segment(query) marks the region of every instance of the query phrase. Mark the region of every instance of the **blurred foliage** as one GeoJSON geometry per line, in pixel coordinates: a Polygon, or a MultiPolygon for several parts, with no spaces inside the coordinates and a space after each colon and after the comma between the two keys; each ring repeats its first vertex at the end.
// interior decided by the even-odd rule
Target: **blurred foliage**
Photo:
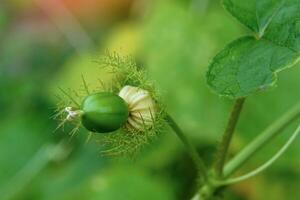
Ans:
{"type": "MultiPolygon", "coordinates": [[[[84,130],[70,139],[68,132],[70,127],[53,132],[58,124],[50,118],[54,111],[56,101],[57,87],[77,89],[81,87],[80,77],[82,73],[89,85],[96,88],[100,85],[99,78],[105,82],[110,81],[110,75],[104,70],[98,68],[97,57],[107,48],[119,51],[123,54],[133,54],[141,65],[147,68],[149,75],[155,82],[165,100],[168,110],[196,144],[200,153],[206,158],[207,163],[211,163],[213,152],[224,126],[232,101],[217,97],[206,85],[205,74],[211,58],[231,40],[244,34],[246,30],[223,9],[217,0],[158,1],[139,1],[134,3],[131,16],[122,18],[118,23],[112,23],[103,30],[103,26],[97,23],[97,18],[87,23],[98,34],[87,32],[94,37],[98,37],[92,51],[85,50],[85,54],[78,55],[62,34],[53,26],[45,26],[45,21],[39,21],[41,16],[21,15],[27,7],[31,11],[38,8],[25,6],[21,9],[7,9],[14,12],[9,12],[0,5],[0,130],[0,198],[6,191],[13,191],[13,200],[42,200],[55,199],[59,200],[78,199],[125,200],[148,199],[189,199],[195,191],[195,169],[177,138],[168,130],[146,147],[140,155],[134,159],[120,158],[108,158],[99,156],[100,147],[96,144],[95,140],[85,143],[87,135],[84,130]],[[36,176],[23,179],[19,171],[27,170],[31,160],[44,145],[58,143],[62,140],[67,141],[64,147],[69,153],[59,159],[49,160],[36,176]],[[18,175],[21,181],[13,182],[18,175]],[[17,191],[22,182],[27,183],[17,191]],[[17,20],[20,15],[25,20],[17,20]],[[12,182],[13,187],[6,188],[12,182]]],[[[299,80],[300,66],[281,73],[278,83],[278,87],[267,92],[258,94],[248,99],[238,127],[232,153],[236,152],[285,111],[300,100],[299,92],[300,88],[299,80]]],[[[230,187],[225,199],[257,200],[262,199],[280,200],[284,199],[295,200],[300,199],[300,175],[298,154],[300,145],[298,140],[278,162],[263,174],[241,184],[230,187]]],[[[252,169],[271,156],[284,142],[295,126],[292,126],[247,165],[243,171],[252,169]]],[[[11,8],[17,5],[22,6],[23,1],[14,1],[10,4],[7,0],[5,5],[11,8]]],[[[129,8],[123,12],[131,12],[129,8]]]]}

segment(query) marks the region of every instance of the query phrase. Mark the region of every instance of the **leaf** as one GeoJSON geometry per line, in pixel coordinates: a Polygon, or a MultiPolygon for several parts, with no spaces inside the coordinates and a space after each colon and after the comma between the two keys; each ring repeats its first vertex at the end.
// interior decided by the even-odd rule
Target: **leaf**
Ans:
{"type": "Polygon", "coordinates": [[[259,33],[263,33],[264,30],[268,25],[271,21],[274,16],[278,11],[280,9],[284,2],[284,0],[250,0],[246,1],[238,0],[224,0],[223,3],[225,8],[235,17],[241,22],[253,31],[259,33]]]}
{"type": "Polygon", "coordinates": [[[276,84],[278,72],[294,65],[299,60],[300,52],[300,0],[251,0],[246,2],[241,0],[224,0],[224,5],[227,10],[242,23],[255,32],[256,37],[252,36],[243,37],[234,41],[228,45],[219,53],[215,57],[209,67],[207,75],[207,81],[211,88],[220,95],[235,98],[244,97],[258,91],[264,90],[276,84]]]}
{"type": "Polygon", "coordinates": [[[246,96],[258,90],[262,90],[272,85],[277,81],[276,72],[293,65],[299,56],[299,54],[289,49],[277,45],[265,39],[256,40],[254,37],[246,36],[235,41],[230,44],[214,58],[209,70],[207,79],[213,89],[217,91],[219,94],[231,97],[239,97],[246,96]]]}

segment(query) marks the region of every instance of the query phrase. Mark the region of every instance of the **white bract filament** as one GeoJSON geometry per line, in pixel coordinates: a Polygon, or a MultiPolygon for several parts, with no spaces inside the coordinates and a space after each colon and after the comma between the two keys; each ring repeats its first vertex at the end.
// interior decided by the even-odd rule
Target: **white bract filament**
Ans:
{"type": "Polygon", "coordinates": [[[79,117],[80,115],[81,117],[82,112],[81,110],[77,110],[72,107],[66,107],[65,109],[65,113],[66,111],[68,115],[67,115],[66,119],[67,121],[71,121],[79,117]]]}
{"type": "Polygon", "coordinates": [[[155,117],[155,103],[150,94],[148,91],[141,89],[137,87],[129,86],[124,86],[119,93],[119,96],[124,99],[127,104],[128,104],[129,110],[129,116],[127,121],[125,125],[127,129],[128,128],[133,128],[137,130],[142,130],[146,128],[144,127],[150,127],[153,125],[155,117]]]}

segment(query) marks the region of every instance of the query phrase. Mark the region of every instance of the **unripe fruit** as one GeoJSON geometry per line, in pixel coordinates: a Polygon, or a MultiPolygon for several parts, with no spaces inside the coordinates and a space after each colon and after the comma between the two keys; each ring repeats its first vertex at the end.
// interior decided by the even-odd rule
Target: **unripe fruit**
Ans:
{"type": "Polygon", "coordinates": [[[103,133],[115,131],[125,124],[128,118],[129,113],[128,106],[122,98],[115,94],[108,92],[102,92],[100,93],[92,94],[86,97],[83,101],[81,108],[83,112],[81,116],[83,126],[90,131],[94,132],[103,133]]]}

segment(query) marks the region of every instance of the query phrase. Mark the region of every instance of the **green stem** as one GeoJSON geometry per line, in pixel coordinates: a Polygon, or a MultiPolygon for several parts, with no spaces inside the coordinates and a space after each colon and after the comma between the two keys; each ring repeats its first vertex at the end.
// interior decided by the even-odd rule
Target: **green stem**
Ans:
{"type": "Polygon", "coordinates": [[[249,144],[238,154],[230,161],[226,165],[224,169],[224,177],[228,177],[232,174],[238,169],[246,162],[258,151],[263,147],[281,132],[291,123],[300,117],[300,104],[299,104],[286,113],[283,117],[278,120],[264,131],[263,133],[258,136],[249,144]]]}
{"type": "Polygon", "coordinates": [[[272,158],[256,169],[246,174],[236,178],[228,179],[222,183],[225,185],[234,184],[245,180],[250,178],[258,174],[266,169],[274,163],[278,158],[284,154],[284,153],[300,133],[300,126],[298,126],[298,128],[296,130],[285,144],[272,158]]]}
{"type": "Polygon", "coordinates": [[[223,137],[219,146],[219,148],[216,155],[215,169],[218,177],[221,178],[223,177],[223,170],[227,157],[228,152],[235,128],[237,123],[242,109],[245,101],[245,98],[240,98],[235,101],[234,105],[229,118],[223,137]]]}
{"type": "Polygon", "coordinates": [[[196,165],[201,177],[202,177],[204,181],[208,181],[207,168],[202,159],[199,155],[196,149],[184,134],[183,132],[177,124],[170,115],[166,115],[166,120],[169,125],[176,134],[181,141],[183,143],[194,162],[195,164],[196,165]]]}

